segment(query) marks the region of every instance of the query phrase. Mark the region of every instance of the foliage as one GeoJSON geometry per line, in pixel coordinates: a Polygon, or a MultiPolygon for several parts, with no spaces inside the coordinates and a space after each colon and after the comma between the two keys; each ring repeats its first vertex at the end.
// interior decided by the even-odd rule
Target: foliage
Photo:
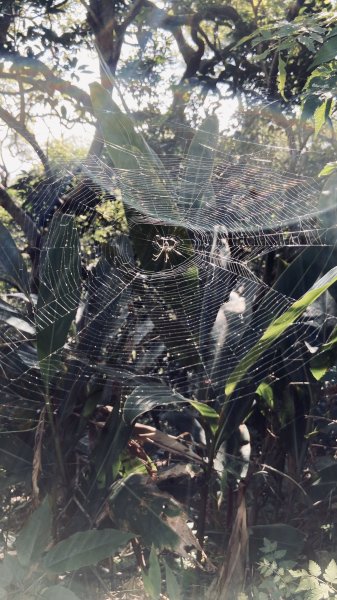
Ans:
{"type": "MultiPolygon", "coordinates": [[[[96,2],[29,2],[8,1],[0,22],[1,71],[8,107],[0,109],[0,118],[32,147],[43,167],[0,189],[0,201],[13,219],[0,225],[0,333],[1,383],[0,482],[3,493],[2,518],[14,550],[5,547],[0,569],[3,596],[75,598],[66,572],[84,572],[111,557],[123,567],[127,559],[117,551],[132,545],[147,595],[153,599],[165,594],[171,600],[193,594],[191,585],[210,586],[209,598],[227,598],[241,589],[247,567],[248,537],[252,564],[265,537],[258,577],[247,592],[254,598],[330,598],[336,593],[336,565],[333,559],[323,569],[311,560],[307,569],[297,569],[293,559],[306,551],[306,537],[315,549],[333,551],[336,541],[334,522],[336,488],[335,433],[336,334],[324,312],[336,310],[335,182],[334,138],[325,139],[326,125],[333,127],[335,106],[335,13],[326,3],[277,4],[277,21],[269,2],[223,4],[196,2],[96,2]],[[220,230],[220,248],[196,231],[216,208],[215,176],[222,180],[216,153],[241,153],[246,163],[256,166],[254,151],[241,152],[245,144],[279,143],[280,132],[292,151],[275,153],[279,171],[299,168],[325,177],[318,215],[313,216],[318,245],[303,249],[289,243],[293,222],[279,243],[257,250],[247,233],[220,230]],[[42,106],[63,124],[92,123],[97,133],[83,169],[67,155],[68,169],[60,178],[53,158],[31,133],[33,115],[42,115],[42,106]],[[244,139],[242,147],[228,136],[218,141],[219,126],[213,91],[239,94],[240,108],[236,118],[244,139]],[[231,295],[241,274],[248,268],[269,287],[243,298],[250,312],[247,320],[230,311],[231,295]],[[82,47],[91,48],[93,37],[100,54],[101,82],[92,84],[90,96],[77,85],[82,47]],[[165,283],[172,265],[181,271],[181,286],[151,288],[151,275],[165,283]],[[165,102],[161,85],[167,64],[180,55],[184,73],[167,76],[165,102]],[[184,272],[183,264],[196,250],[210,261],[205,278],[198,262],[184,272]],[[219,265],[231,277],[226,300],[217,275],[219,265]],[[278,108],[249,115],[250,107],[263,106],[266,98],[278,108]],[[193,320],[200,322],[200,337],[191,335],[190,306],[194,304],[193,320]],[[123,173],[129,185],[136,180],[135,198],[121,185],[123,173]],[[125,108],[125,90],[131,90],[138,104],[125,108]],[[307,148],[318,149],[318,162],[306,158],[307,148]],[[151,197],[148,214],[136,200],[151,197]],[[180,158],[170,172],[168,158],[177,152],[180,158]],[[77,6],[80,20],[75,23],[67,11],[77,6]],[[121,265],[127,265],[130,280],[121,281],[121,265]],[[19,516],[11,509],[13,496],[19,499],[19,516]],[[306,336],[296,337],[296,325],[303,324],[306,336]],[[127,59],[123,51],[131,39],[133,49],[127,59]],[[264,367],[271,355],[274,368],[269,374],[264,367]],[[202,124],[194,134],[188,125],[197,121],[202,124]],[[293,119],[301,107],[302,125],[293,119]],[[157,257],[153,259],[153,242],[158,240],[157,257]],[[188,443],[179,435],[189,433],[188,443]]],[[[260,199],[250,188],[249,205],[258,216],[260,199]]],[[[297,242],[306,245],[306,232],[301,230],[297,242]]]]}
{"type": "MultiPolygon", "coordinates": [[[[38,502],[42,487],[55,497],[55,487],[73,481],[61,506],[54,502],[51,514],[45,499],[17,538],[18,559],[25,568],[40,558],[48,543],[52,518],[54,525],[53,547],[47,550],[41,564],[43,569],[58,573],[82,568],[111,555],[122,544],[137,536],[145,547],[152,546],[148,572],[144,571],[144,585],[151,597],[158,595],[160,588],[160,570],[155,548],[169,550],[187,558],[187,548],[192,547],[201,552],[199,543],[186,524],[188,516],[182,504],[146,476],[123,468],[126,455],[134,446],[133,436],[137,433],[136,421],[159,405],[164,406],[188,399],[169,389],[159,377],[151,381],[145,374],[132,375],[125,365],[111,362],[104,351],[108,342],[111,351],[111,332],[116,331],[114,323],[99,336],[91,336],[105,319],[106,305],[100,303],[97,292],[92,296],[81,291],[79,237],[74,216],[56,213],[51,220],[41,248],[37,302],[26,312],[17,312],[14,322],[19,342],[21,331],[30,330],[34,338],[25,342],[26,352],[40,364],[37,370],[38,386],[28,394],[41,412],[37,427],[43,445],[31,436],[24,436],[25,444],[31,447],[33,492],[38,502]],[[92,432],[92,424],[97,422],[99,410],[106,409],[104,378],[117,378],[127,391],[127,396],[114,398],[111,413],[107,412],[102,430],[92,432]],[[79,482],[72,470],[73,457],[89,429],[92,442],[85,450],[86,456],[79,482]],[[76,516],[63,514],[62,521],[58,516],[59,508],[73,503],[74,510],[83,494],[87,500],[76,516]],[[88,529],[83,518],[91,513],[98,523],[109,520],[109,529],[88,529]],[[73,323],[81,297],[84,322],[73,323]],[[101,504],[109,492],[108,508],[100,508],[98,517],[94,517],[98,500],[101,504]],[[68,388],[67,382],[76,375],[77,388],[68,388]],[[63,539],[69,523],[75,529],[63,539]],[[35,323],[28,318],[29,312],[35,314],[35,323]],[[53,435],[46,438],[46,429],[53,435]],[[93,365],[94,356],[100,359],[93,365]]],[[[229,420],[226,402],[217,410],[193,399],[191,404],[207,439],[206,460],[191,452],[184,455],[202,464],[205,472],[204,495],[199,508],[199,537],[202,542],[206,507],[214,477],[213,470],[221,445],[230,441],[236,431],[238,447],[233,452],[233,462],[220,468],[222,492],[246,478],[251,452],[248,429],[240,423],[250,417],[251,401],[229,420]]],[[[270,315],[269,324],[257,342],[227,378],[227,397],[238,384],[243,385],[246,376],[259,359],[320,295],[336,282],[333,267],[325,277],[306,291],[280,316],[270,315]]],[[[111,149],[112,160],[122,162],[135,160],[127,154],[130,142],[146,159],[154,173],[159,169],[162,175],[157,181],[163,196],[163,185],[170,185],[163,165],[133,126],[132,122],[114,108],[112,133],[106,117],[103,126],[108,141],[115,139],[115,128],[119,131],[118,147],[125,149],[125,156],[111,149]]],[[[9,232],[3,227],[3,270],[5,279],[14,264],[18,265],[11,281],[30,298],[27,270],[9,232]]],[[[192,158],[200,160],[200,169],[205,158],[203,135],[197,132],[187,155],[186,202],[192,203],[202,184],[198,168],[193,179],[192,158]]],[[[91,271],[91,292],[102,289],[107,275],[113,276],[119,254],[125,241],[121,236],[91,271]]],[[[177,441],[145,424],[145,436],[175,454],[185,454],[177,441]]],[[[15,417],[9,427],[17,457],[27,460],[28,453],[19,432],[15,433],[15,417]]],[[[270,534],[280,535],[291,544],[292,528],[281,523],[266,528],[270,534]]],[[[149,475],[155,468],[155,455],[151,460],[139,445],[138,452],[149,475]]],[[[105,91],[96,85],[94,105],[108,101],[105,91]]],[[[116,297],[114,311],[131,302],[130,295],[116,297]]],[[[15,475],[11,463],[2,463],[11,486],[15,475]]],[[[4,305],[2,319],[9,324],[12,307],[4,305]]],[[[21,364],[17,361],[13,378],[24,380],[21,364]]],[[[143,253],[139,257],[145,266],[149,249],[143,243],[143,253]]],[[[176,589],[175,578],[168,568],[169,587],[176,589]]],[[[266,384],[261,383],[257,392],[266,398],[266,384]]],[[[117,327],[130,331],[128,322],[119,321],[117,327]]],[[[23,471],[18,471],[16,481],[22,483],[23,471]]],[[[313,493],[318,490],[319,478],[312,487],[313,493]]],[[[168,207],[173,219],[175,209],[173,205],[168,207]]],[[[252,536],[259,534],[258,526],[254,526],[252,536]]],[[[315,282],[319,268],[311,273],[315,282]]],[[[275,410],[274,406],[269,400],[268,409],[275,410]]],[[[297,540],[301,534],[293,527],[297,540]]],[[[289,267],[290,274],[295,268],[293,262],[289,267]]],[[[277,282],[278,290],[286,283],[277,282]]],[[[131,242],[135,233],[133,228],[130,233],[131,242]]],[[[138,167],[131,162],[128,168],[138,167]]],[[[138,343],[143,344],[143,334],[138,343]]]]}
{"type": "Polygon", "coordinates": [[[131,536],[113,529],[108,529],[96,531],[89,531],[75,534],[48,550],[48,546],[52,537],[52,516],[49,499],[45,498],[44,502],[31,515],[16,540],[17,557],[7,553],[0,566],[1,587],[0,592],[4,597],[19,598],[23,595],[28,598],[45,597],[58,599],[62,597],[68,600],[76,600],[78,596],[62,584],[51,585],[51,574],[56,573],[70,572],[96,563],[104,558],[110,557],[122,545],[128,542],[131,536]]]}
{"type": "Polygon", "coordinates": [[[253,585],[249,591],[251,595],[242,594],[239,600],[244,600],[250,598],[262,600],[266,600],[270,598],[282,600],[288,598],[295,598],[299,600],[322,600],[336,597],[337,570],[336,561],[332,558],[324,570],[313,560],[309,561],[307,568],[295,569],[296,563],[286,559],[286,551],[278,548],[276,542],[272,543],[268,540],[264,538],[264,544],[260,551],[262,555],[258,565],[258,571],[260,575],[260,582],[253,585]]]}

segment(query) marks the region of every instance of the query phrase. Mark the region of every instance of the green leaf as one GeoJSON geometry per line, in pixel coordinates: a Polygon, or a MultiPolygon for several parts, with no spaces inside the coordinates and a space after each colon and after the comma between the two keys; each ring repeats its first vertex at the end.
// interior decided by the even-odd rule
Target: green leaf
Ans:
{"type": "Polygon", "coordinates": [[[154,546],[152,545],[149,558],[149,568],[147,573],[143,572],[142,575],[144,586],[146,593],[150,596],[152,600],[159,600],[161,591],[161,575],[160,566],[156,551],[154,546]]]}
{"type": "Polygon", "coordinates": [[[167,563],[165,562],[166,585],[166,592],[169,599],[170,600],[180,600],[181,597],[180,588],[178,581],[175,575],[167,563]]]}
{"type": "Polygon", "coordinates": [[[171,390],[171,389],[164,385],[159,383],[149,384],[142,386],[137,386],[128,396],[124,404],[123,414],[123,418],[126,423],[131,425],[143,414],[160,405],[166,405],[176,403],[186,403],[186,399],[180,394],[171,390]]]}
{"type": "Polygon", "coordinates": [[[337,54],[337,35],[333,35],[335,36],[329,38],[325,40],[321,47],[318,51],[311,66],[313,68],[321,64],[334,60],[337,54]]]}
{"type": "MultiPolygon", "coordinates": [[[[316,47],[313,40],[310,36],[299,35],[298,37],[298,41],[306,47],[310,52],[315,53],[316,47]]],[[[321,42],[323,41],[321,37],[319,41],[321,42]]]]}
{"type": "Polygon", "coordinates": [[[262,320],[266,325],[271,323],[273,319],[280,313],[279,303],[275,302],[275,291],[280,293],[284,297],[288,297],[297,300],[302,296],[313,286],[324,269],[331,254],[331,248],[327,246],[319,247],[315,246],[304,250],[293,260],[281,274],[272,287],[263,299],[255,312],[251,324],[253,330],[254,325],[262,320]]]}
{"type": "Polygon", "coordinates": [[[263,545],[260,550],[261,550],[262,553],[266,554],[270,554],[275,552],[277,548],[277,542],[275,541],[273,542],[271,541],[267,538],[263,538],[263,545]]]}
{"type": "MultiPolygon", "coordinates": [[[[130,117],[122,112],[106,90],[99,83],[93,83],[90,87],[93,107],[105,141],[107,152],[112,162],[117,169],[121,184],[123,205],[127,208],[126,216],[129,220],[131,216],[127,211],[138,210],[143,214],[163,218],[167,224],[171,223],[176,225],[180,224],[181,220],[177,206],[177,194],[170,177],[160,159],[147,143],[142,135],[136,131],[134,124],[130,117]],[[147,198],[146,205],[143,198],[147,198]],[[127,185],[122,185],[125,180],[127,185]]],[[[132,229],[132,237],[136,253],[142,264],[148,257],[149,244],[144,244],[144,238],[154,239],[157,230],[152,226],[148,225],[144,234],[144,225],[132,229]]],[[[142,268],[147,268],[144,264],[142,268]]]]}
{"type": "Polygon", "coordinates": [[[274,46],[267,48],[264,52],[254,55],[253,56],[251,60],[252,60],[252,62],[264,61],[275,49],[276,51],[276,45],[272,45],[274,46]]]}
{"type": "Polygon", "coordinates": [[[47,600],[79,600],[79,597],[73,592],[69,589],[61,585],[54,585],[56,586],[51,586],[44,590],[41,597],[47,600]]]}
{"type": "MultiPolygon", "coordinates": [[[[2,585],[10,585],[14,586],[17,585],[21,586],[23,581],[26,577],[30,567],[23,567],[16,556],[14,556],[11,554],[5,554],[4,558],[1,564],[5,569],[5,579],[0,579],[2,585]],[[11,580],[10,584],[6,583],[10,575],[11,580]]],[[[1,575],[4,573],[2,570],[1,575]]]]}
{"type": "Polygon", "coordinates": [[[219,126],[218,120],[216,116],[210,116],[203,121],[199,129],[195,134],[191,142],[185,161],[185,172],[183,176],[179,197],[179,201],[183,206],[184,210],[188,210],[193,209],[197,211],[200,210],[204,203],[209,189],[212,175],[217,143],[218,142],[219,126]]]}
{"type": "MultiPolygon", "coordinates": [[[[296,593],[310,591],[315,591],[319,589],[319,583],[315,577],[311,577],[308,575],[303,575],[296,589],[296,593]]],[[[309,594],[304,596],[309,598],[312,596],[309,594]]],[[[318,597],[321,598],[321,595],[318,597]]]]}
{"type": "Polygon", "coordinates": [[[335,162],[330,162],[325,165],[318,175],[318,177],[328,176],[329,175],[334,172],[337,168],[337,161],[333,161],[335,162]]]}
{"type": "Polygon", "coordinates": [[[310,95],[306,97],[302,103],[301,107],[302,109],[301,118],[301,122],[306,121],[312,118],[317,108],[321,105],[321,101],[320,97],[315,94],[310,94],[310,95]]]}
{"type": "Polygon", "coordinates": [[[23,566],[28,566],[35,562],[40,558],[51,538],[52,514],[50,509],[48,496],[46,497],[43,502],[32,514],[18,536],[16,542],[17,555],[20,562],[23,566]]]}
{"type": "Polygon", "coordinates": [[[256,390],[256,394],[262,398],[265,402],[268,408],[273,409],[274,409],[274,401],[273,390],[271,386],[265,382],[262,382],[258,387],[256,390]]]}
{"type": "Polygon", "coordinates": [[[11,306],[4,301],[0,300],[0,320],[10,326],[18,330],[31,336],[35,336],[35,328],[32,323],[19,312],[11,306]]]}
{"type": "Polygon", "coordinates": [[[97,483],[100,488],[111,485],[116,478],[120,469],[122,454],[130,439],[131,431],[131,426],[122,420],[118,406],[115,406],[106,428],[101,431],[93,456],[96,470],[97,483]]]}
{"type": "Polygon", "coordinates": [[[332,559],[325,570],[323,576],[325,581],[332,584],[336,585],[337,583],[337,567],[336,560],[332,559]]]}
{"type": "Polygon", "coordinates": [[[66,342],[70,326],[75,316],[79,302],[81,290],[81,279],[80,248],[78,235],[73,216],[56,214],[52,220],[41,252],[40,267],[40,282],[36,312],[37,344],[38,355],[41,372],[45,382],[47,390],[51,379],[60,364],[60,351],[66,342]]]}
{"type": "Polygon", "coordinates": [[[286,69],[286,63],[282,58],[280,53],[279,52],[278,67],[278,88],[279,92],[284,100],[286,100],[285,93],[285,87],[287,74],[286,69]]]}
{"type": "Polygon", "coordinates": [[[325,376],[329,369],[331,365],[329,359],[328,361],[324,361],[322,360],[322,356],[319,355],[313,359],[314,360],[310,362],[310,370],[314,378],[318,381],[319,381],[325,376]]]}
{"type": "Polygon", "coordinates": [[[176,501],[170,498],[164,493],[159,491],[156,485],[148,481],[148,478],[138,474],[132,474],[123,480],[113,484],[109,503],[115,522],[122,524],[142,537],[145,544],[149,546],[153,545],[158,548],[169,548],[173,550],[179,543],[179,537],[175,531],[168,525],[165,518],[165,514],[173,514],[176,516],[180,514],[180,507],[176,501]],[[163,510],[163,506],[167,507],[163,510]]]}
{"type": "Polygon", "coordinates": [[[337,348],[337,327],[335,327],[328,339],[326,343],[321,346],[319,352],[310,362],[310,369],[312,373],[316,380],[320,380],[334,364],[336,356],[337,348]]]}
{"type": "Polygon", "coordinates": [[[95,114],[100,125],[105,139],[107,143],[107,151],[115,167],[119,169],[139,169],[139,164],[137,158],[137,153],[152,158],[151,152],[142,135],[136,132],[133,122],[128,115],[124,114],[113,100],[107,90],[98,83],[95,82],[90,85],[91,98],[95,114]]]}
{"type": "Polygon", "coordinates": [[[113,555],[120,547],[128,543],[135,534],[127,533],[113,529],[104,529],[100,530],[92,530],[84,532],[79,532],[70,536],[57,544],[45,554],[44,565],[46,569],[54,573],[62,573],[66,571],[73,571],[88,566],[96,565],[100,561],[113,555]]]}
{"type": "Polygon", "coordinates": [[[0,279],[5,280],[20,290],[28,297],[30,292],[28,275],[26,267],[22,257],[12,237],[6,227],[0,222],[0,279]]]}
{"type": "Polygon", "coordinates": [[[284,313],[272,321],[256,344],[255,344],[232,372],[229,377],[225,388],[225,392],[228,397],[232,395],[238,384],[243,379],[247,372],[273,343],[304,313],[306,309],[326,291],[331,285],[337,281],[337,267],[334,267],[316,283],[300,299],[295,301],[284,313]]]}
{"type": "Polygon", "coordinates": [[[166,548],[174,551],[183,556],[187,556],[186,547],[191,546],[198,547],[198,542],[186,523],[187,517],[179,503],[171,496],[163,492],[146,476],[133,473],[126,478],[113,484],[109,501],[109,506],[115,522],[142,537],[143,543],[148,546],[154,545],[158,549],[166,548]]]}
{"type": "Polygon", "coordinates": [[[196,401],[192,400],[188,400],[189,404],[195,408],[200,414],[209,424],[213,433],[216,431],[218,424],[219,418],[219,414],[211,407],[207,403],[203,403],[196,401]]]}
{"type": "Polygon", "coordinates": [[[336,239],[336,234],[335,227],[337,224],[337,172],[334,171],[327,179],[324,183],[322,190],[319,197],[319,204],[320,214],[319,212],[320,221],[323,227],[328,230],[328,242],[334,243],[336,239]]]}
{"type": "Polygon", "coordinates": [[[266,538],[272,542],[277,542],[277,548],[286,550],[288,558],[294,557],[297,559],[303,547],[305,535],[301,530],[283,523],[275,523],[277,524],[263,525],[258,525],[250,527],[250,550],[252,558],[255,559],[259,550],[263,545],[264,538],[266,538]]]}
{"type": "Polygon", "coordinates": [[[330,115],[333,107],[331,98],[327,98],[321,105],[317,107],[314,113],[314,135],[316,138],[318,134],[330,115]]]}
{"type": "Polygon", "coordinates": [[[337,595],[331,596],[332,590],[330,585],[324,583],[320,583],[319,588],[316,590],[310,591],[308,596],[308,600],[317,600],[318,596],[318,591],[320,595],[319,600],[325,600],[329,598],[333,598],[337,595]]]}
{"type": "Polygon", "coordinates": [[[143,177],[137,177],[137,184],[148,193],[150,180],[152,189],[161,195],[161,202],[164,202],[168,210],[175,208],[173,200],[175,191],[171,184],[171,179],[158,156],[147,143],[142,135],[136,131],[133,121],[129,116],[122,112],[104,87],[95,82],[90,85],[90,92],[94,111],[101,128],[107,147],[107,151],[114,165],[117,169],[129,171],[147,171],[147,176],[143,182],[143,177]]]}
{"type": "Polygon", "coordinates": [[[313,560],[309,560],[308,566],[308,570],[311,575],[315,577],[319,577],[320,576],[322,571],[321,570],[320,566],[314,561],[313,560]]]}
{"type": "Polygon", "coordinates": [[[0,564],[0,577],[1,585],[5,587],[7,587],[13,582],[14,576],[13,569],[11,568],[12,566],[10,562],[6,561],[6,556],[5,558],[0,564]]]}
{"type": "Polygon", "coordinates": [[[235,45],[233,48],[234,49],[238,48],[239,46],[256,37],[258,37],[258,41],[260,42],[261,41],[260,37],[261,35],[259,31],[257,30],[254,31],[254,32],[241,38],[235,45]]]}
{"type": "Polygon", "coordinates": [[[9,475],[16,473],[22,474],[23,478],[26,473],[31,471],[33,458],[33,453],[32,448],[21,439],[22,438],[11,433],[0,433],[0,465],[7,471],[9,475]]]}

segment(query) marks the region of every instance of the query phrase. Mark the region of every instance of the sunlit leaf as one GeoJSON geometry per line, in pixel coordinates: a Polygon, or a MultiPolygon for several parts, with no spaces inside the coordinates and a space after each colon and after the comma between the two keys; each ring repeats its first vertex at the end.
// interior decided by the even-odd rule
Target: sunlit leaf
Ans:
{"type": "Polygon", "coordinates": [[[333,267],[329,272],[313,285],[311,289],[307,292],[298,300],[293,303],[288,310],[272,321],[258,341],[240,362],[229,377],[225,389],[225,394],[229,397],[234,391],[247,372],[270,346],[304,313],[306,309],[326,291],[331,285],[337,281],[337,267],[333,267]]]}
{"type": "Polygon", "coordinates": [[[219,414],[210,406],[206,403],[202,403],[194,400],[189,400],[190,405],[198,411],[199,413],[209,424],[213,433],[216,431],[219,419],[219,414]]]}
{"type": "Polygon", "coordinates": [[[319,565],[314,561],[313,560],[309,560],[308,569],[309,573],[315,577],[319,577],[321,574],[321,569],[319,565]]]}
{"type": "Polygon", "coordinates": [[[274,401],[273,390],[271,386],[265,382],[262,382],[258,387],[256,391],[256,394],[262,398],[266,404],[269,409],[273,409],[274,407],[274,401]]]}
{"type": "Polygon", "coordinates": [[[317,136],[323,126],[329,117],[331,113],[332,107],[333,106],[331,98],[327,98],[319,107],[317,107],[314,113],[314,120],[315,136],[317,136]]]}
{"type": "Polygon", "coordinates": [[[286,67],[286,63],[283,59],[280,53],[279,52],[278,71],[278,89],[283,99],[286,100],[285,93],[286,78],[287,76],[286,67]]]}
{"type": "Polygon", "coordinates": [[[335,160],[334,162],[330,162],[326,164],[320,172],[319,171],[318,177],[328,176],[329,175],[337,169],[337,163],[335,160]]]}
{"type": "Polygon", "coordinates": [[[324,579],[329,583],[336,585],[337,583],[337,565],[335,560],[331,559],[323,574],[324,579]]]}

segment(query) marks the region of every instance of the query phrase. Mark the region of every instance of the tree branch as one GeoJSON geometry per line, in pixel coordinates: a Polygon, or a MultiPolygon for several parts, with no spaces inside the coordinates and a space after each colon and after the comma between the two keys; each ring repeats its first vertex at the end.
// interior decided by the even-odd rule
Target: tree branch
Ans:
{"type": "Polygon", "coordinates": [[[16,53],[9,53],[3,56],[6,60],[15,64],[15,69],[8,73],[0,71],[0,77],[20,81],[33,85],[42,91],[46,92],[51,96],[57,91],[64,95],[69,96],[83,105],[86,110],[92,113],[92,106],[90,96],[85,91],[71,83],[55,75],[52,70],[39,59],[24,57],[16,53]],[[37,73],[43,77],[33,77],[31,73],[37,73]],[[22,71],[18,72],[18,66],[24,67],[22,71]]]}
{"type": "Polygon", "coordinates": [[[172,31],[175,27],[190,25],[192,21],[199,23],[203,20],[209,20],[213,22],[216,20],[225,21],[229,21],[233,23],[241,34],[245,33],[249,27],[235,8],[227,4],[222,6],[214,6],[213,4],[210,6],[201,7],[198,12],[191,12],[190,14],[174,15],[168,15],[165,10],[158,7],[150,0],[144,0],[144,7],[151,9],[152,16],[157,17],[151,21],[155,21],[157,27],[172,31]]]}
{"type": "Polygon", "coordinates": [[[8,213],[13,219],[23,232],[26,238],[28,243],[31,248],[36,248],[38,245],[39,236],[39,232],[35,224],[31,218],[21,207],[17,206],[5,188],[1,183],[0,185],[0,204],[8,213]]]}
{"type": "Polygon", "coordinates": [[[134,20],[144,6],[145,2],[145,0],[135,0],[131,6],[129,11],[128,13],[124,19],[121,25],[119,26],[122,31],[125,32],[127,28],[134,20]]]}
{"type": "Polygon", "coordinates": [[[25,126],[25,125],[16,120],[7,110],[0,106],[0,117],[9,127],[15,131],[25,139],[32,147],[40,159],[44,167],[45,171],[48,176],[52,176],[52,171],[47,157],[38,143],[35,137],[25,126]]]}
{"type": "Polygon", "coordinates": [[[187,43],[183,35],[180,27],[174,27],[172,30],[172,34],[174,37],[178,46],[180,52],[187,66],[188,62],[189,63],[193,56],[194,52],[193,48],[187,43]]]}

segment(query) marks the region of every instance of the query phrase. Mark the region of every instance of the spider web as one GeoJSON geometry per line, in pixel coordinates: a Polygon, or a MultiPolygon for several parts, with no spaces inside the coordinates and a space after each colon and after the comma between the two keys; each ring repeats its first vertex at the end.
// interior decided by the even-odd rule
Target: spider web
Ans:
{"type": "MultiPolygon", "coordinates": [[[[137,168],[130,170],[113,169],[100,159],[90,159],[83,165],[60,168],[58,177],[48,184],[44,183],[34,191],[26,206],[38,221],[43,235],[42,253],[47,257],[55,252],[54,239],[49,227],[54,214],[73,219],[82,240],[82,276],[80,302],[74,290],[75,267],[64,266],[64,295],[44,306],[43,321],[52,324],[57,310],[63,315],[78,312],[62,353],[62,361],[53,376],[52,392],[57,410],[66,411],[71,397],[80,395],[86,386],[94,389],[97,382],[117,385],[123,400],[137,387],[164,384],[178,405],[188,398],[222,405],[224,398],[224,388],[229,375],[258,340],[271,322],[291,305],[292,298],[270,288],[257,275],[266,254],[285,246],[294,247],[326,244],[326,228],[322,224],[322,209],[319,203],[319,186],[314,179],[279,172],[269,166],[262,154],[240,156],[235,153],[225,154],[213,145],[206,148],[211,157],[201,161],[186,160],[186,154],[160,157],[158,171],[143,157],[136,154],[137,168]],[[123,201],[129,232],[111,236],[111,228],[120,226],[120,222],[102,218],[102,209],[108,201],[110,208],[123,201]],[[87,232],[108,228],[107,244],[102,244],[87,232]],[[186,168],[198,174],[198,186],[192,189],[186,178],[186,168]]],[[[1,420],[5,431],[18,421],[15,407],[19,397],[22,427],[35,427],[43,395],[43,384],[39,368],[35,340],[36,296],[29,297],[10,288],[3,295],[3,307],[6,323],[1,329],[1,366],[0,381],[4,400],[1,420]]],[[[327,315],[319,300],[307,310],[254,366],[245,385],[239,386],[236,398],[251,394],[261,381],[277,379],[300,371],[311,356],[312,349],[321,345],[336,324],[336,317],[327,315]]],[[[47,262],[44,284],[53,296],[57,277],[47,262]]],[[[71,247],[72,239],[64,237],[61,248],[71,247]]],[[[162,388],[152,388],[160,403],[162,388]]]]}

